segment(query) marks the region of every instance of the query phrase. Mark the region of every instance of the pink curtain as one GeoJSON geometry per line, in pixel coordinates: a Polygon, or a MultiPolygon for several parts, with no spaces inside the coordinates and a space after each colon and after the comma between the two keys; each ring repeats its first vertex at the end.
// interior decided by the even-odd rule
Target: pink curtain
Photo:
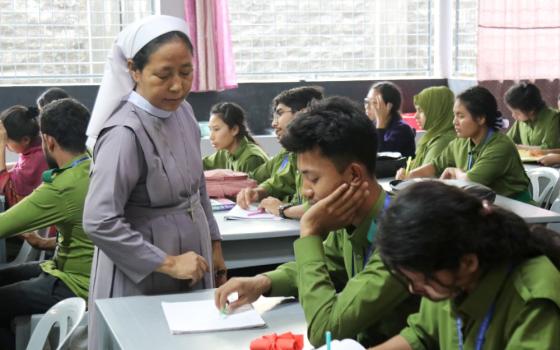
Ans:
{"type": "Polygon", "coordinates": [[[477,76],[479,81],[492,80],[551,79],[560,78],[560,1],[556,0],[479,0],[477,76]]]}
{"type": "Polygon", "coordinates": [[[220,91],[237,87],[237,83],[235,71],[235,63],[232,51],[227,4],[227,0],[184,0],[185,16],[189,26],[189,33],[195,49],[195,76],[192,91],[220,91]]]}

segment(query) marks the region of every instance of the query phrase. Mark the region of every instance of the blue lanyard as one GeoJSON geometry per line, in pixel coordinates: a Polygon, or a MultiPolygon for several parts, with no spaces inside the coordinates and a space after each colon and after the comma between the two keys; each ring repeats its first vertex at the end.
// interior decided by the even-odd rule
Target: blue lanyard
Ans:
{"type": "MultiPolygon", "coordinates": [[[[375,235],[377,232],[377,225],[376,220],[373,220],[368,230],[367,236],[369,243],[368,247],[367,252],[364,256],[363,267],[365,267],[370,258],[373,253],[375,247],[373,243],[375,235]]],[[[390,204],[391,198],[388,193],[386,195],[383,207],[379,214],[379,218],[390,204]]],[[[352,257],[352,277],[355,273],[354,260],[352,257]]]]}
{"type": "MultiPolygon", "coordinates": [[[[468,152],[467,171],[471,169],[474,164],[473,157],[473,151],[470,151],[468,152]]],[[[494,133],[494,129],[491,128],[489,129],[484,141],[483,141],[482,145],[484,145],[488,142],[490,138],[493,134],[494,133]]]]}
{"type": "Polygon", "coordinates": [[[70,169],[75,167],[79,164],[89,159],[89,155],[88,155],[86,156],[85,156],[72,162],[66,169],[70,169]]]}
{"type": "MultiPolygon", "coordinates": [[[[479,329],[476,340],[476,344],[475,349],[478,350],[482,350],[485,339],[485,335],[486,333],[495,310],[495,302],[493,302],[490,307],[485,316],[479,329]]],[[[463,350],[464,344],[462,329],[463,323],[461,318],[457,316],[456,323],[458,339],[458,344],[459,350],[463,350]]]]}

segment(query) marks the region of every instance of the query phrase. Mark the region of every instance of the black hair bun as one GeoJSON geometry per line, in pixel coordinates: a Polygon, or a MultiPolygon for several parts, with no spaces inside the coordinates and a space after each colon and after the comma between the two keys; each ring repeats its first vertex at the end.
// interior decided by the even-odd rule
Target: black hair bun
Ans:
{"type": "Polygon", "coordinates": [[[39,110],[37,107],[33,106],[28,106],[26,115],[29,119],[33,119],[39,116],[39,110]]]}

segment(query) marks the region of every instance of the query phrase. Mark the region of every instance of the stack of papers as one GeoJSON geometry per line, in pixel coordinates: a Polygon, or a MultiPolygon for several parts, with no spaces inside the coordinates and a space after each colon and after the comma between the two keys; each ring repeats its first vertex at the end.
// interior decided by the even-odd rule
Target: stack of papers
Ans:
{"type": "Polygon", "coordinates": [[[273,220],[281,220],[281,218],[271,214],[263,212],[262,210],[255,206],[251,206],[248,210],[243,209],[236,204],[229,212],[224,215],[224,218],[230,220],[256,219],[273,220]]]}
{"type": "Polygon", "coordinates": [[[219,198],[215,199],[210,199],[212,208],[212,211],[222,211],[229,210],[234,207],[236,203],[228,199],[224,198],[219,198]]]}
{"type": "Polygon", "coordinates": [[[226,315],[221,314],[219,310],[215,307],[214,300],[201,300],[203,301],[179,302],[162,302],[162,306],[164,314],[172,334],[219,331],[243,329],[262,327],[266,326],[266,324],[260,315],[254,309],[250,304],[242,306],[231,313],[226,315]]]}

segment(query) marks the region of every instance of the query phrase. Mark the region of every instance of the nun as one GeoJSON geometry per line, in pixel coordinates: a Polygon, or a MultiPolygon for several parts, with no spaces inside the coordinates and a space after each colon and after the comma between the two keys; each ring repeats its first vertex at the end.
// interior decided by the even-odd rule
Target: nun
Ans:
{"type": "Polygon", "coordinates": [[[84,228],[96,246],[92,268],[89,299],[89,349],[104,349],[106,345],[100,336],[96,316],[95,299],[185,292],[198,289],[212,288],[225,282],[226,272],[221,249],[221,238],[206,191],[200,151],[200,132],[191,107],[185,100],[190,91],[193,79],[193,48],[188,36],[188,27],[184,20],[172,16],[154,15],[127,26],[118,36],[105,65],[105,70],[88,129],[88,147],[93,150],[94,164],[92,168],[90,185],[84,209],[84,228]]]}

